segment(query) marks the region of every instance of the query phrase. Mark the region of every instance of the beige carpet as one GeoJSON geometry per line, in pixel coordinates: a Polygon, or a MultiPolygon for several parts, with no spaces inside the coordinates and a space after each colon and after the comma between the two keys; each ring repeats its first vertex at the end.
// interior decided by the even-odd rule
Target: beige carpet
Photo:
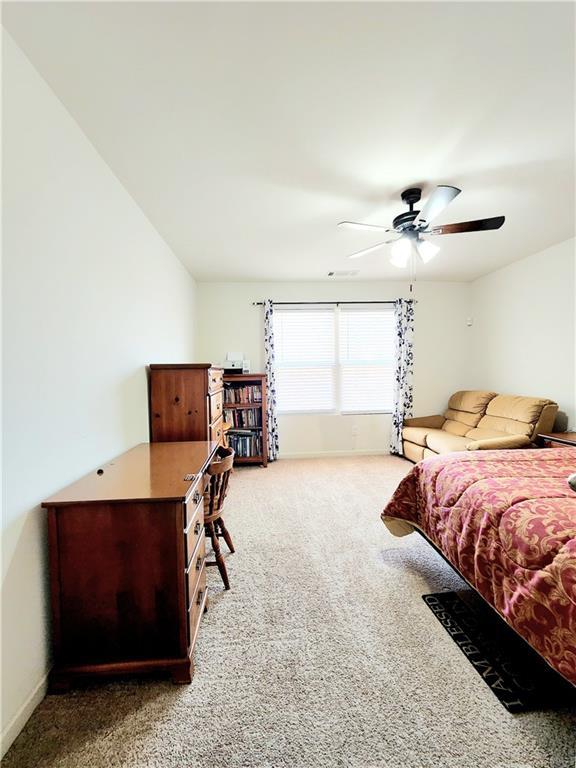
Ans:
{"type": "Polygon", "coordinates": [[[114,683],[45,699],[3,762],[4,768],[205,768],[437,768],[574,768],[576,712],[508,714],[471,667],[420,598],[420,594],[463,586],[441,559],[416,534],[399,540],[390,536],[378,518],[380,510],[409,465],[394,457],[280,461],[267,469],[249,468],[234,473],[227,518],[238,552],[227,559],[233,590],[223,594],[216,570],[210,568],[211,608],[203,624],[196,655],[197,671],[191,686],[177,687],[167,682],[114,683]]]}

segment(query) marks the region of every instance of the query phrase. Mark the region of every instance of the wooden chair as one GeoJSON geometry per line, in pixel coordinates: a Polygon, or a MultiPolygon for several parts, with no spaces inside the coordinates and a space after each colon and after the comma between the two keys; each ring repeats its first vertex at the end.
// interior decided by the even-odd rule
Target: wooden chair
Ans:
{"type": "Polygon", "coordinates": [[[223,440],[223,446],[226,448],[230,447],[229,446],[229,442],[228,433],[230,429],[231,429],[233,425],[224,421],[223,422],[222,426],[223,440]]]}
{"type": "Polygon", "coordinates": [[[227,494],[229,479],[233,464],[235,454],[233,449],[221,446],[217,450],[215,458],[206,470],[209,478],[209,485],[204,496],[204,516],[206,536],[210,538],[215,556],[215,561],[206,561],[208,566],[217,566],[226,590],[230,589],[228,576],[224,558],[220,549],[219,538],[224,538],[230,552],[234,554],[235,550],[229,533],[222,518],[225,499],[227,494]]]}

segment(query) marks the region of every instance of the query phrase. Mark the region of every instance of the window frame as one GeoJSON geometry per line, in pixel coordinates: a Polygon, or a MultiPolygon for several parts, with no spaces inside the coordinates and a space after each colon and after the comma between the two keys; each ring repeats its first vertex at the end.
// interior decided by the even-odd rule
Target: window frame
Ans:
{"type": "MultiPolygon", "coordinates": [[[[335,362],[332,367],[334,382],[334,398],[337,408],[329,409],[299,410],[283,410],[277,407],[276,414],[281,416],[328,415],[337,416],[392,415],[393,409],[351,411],[340,408],[342,398],[341,373],[342,367],[340,351],[340,321],[341,309],[339,304],[335,303],[331,309],[334,329],[334,358],[335,362]]],[[[293,306],[287,305],[273,312],[291,312],[306,311],[316,309],[326,309],[326,305],[316,304],[307,305],[303,310],[302,305],[294,304],[293,306]]],[[[374,311],[374,307],[360,302],[356,305],[350,302],[347,306],[358,311],[374,311]]],[[[275,364],[275,373],[278,371],[275,364]]]]}

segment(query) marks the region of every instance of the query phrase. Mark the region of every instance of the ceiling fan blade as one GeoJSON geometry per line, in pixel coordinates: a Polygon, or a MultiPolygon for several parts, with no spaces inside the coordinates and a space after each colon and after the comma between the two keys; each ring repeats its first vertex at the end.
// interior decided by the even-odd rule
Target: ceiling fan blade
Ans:
{"type": "Polygon", "coordinates": [[[505,216],[499,216],[490,218],[444,225],[433,227],[425,234],[440,235],[455,233],[470,232],[499,229],[503,224],[505,220],[505,216]]]}
{"type": "Polygon", "coordinates": [[[446,185],[439,185],[432,193],[419,214],[414,223],[416,227],[426,228],[439,214],[443,212],[456,196],[460,194],[461,190],[455,187],[446,185]]]}
{"type": "Polygon", "coordinates": [[[381,230],[388,232],[395,231],[386,227],[387,226],[364,223],[349,221],[340,221],[337,226],[342,227],[356,229],[381,230]]]}
{"type": "Polygon", "coordinates": [[[386,245],[392,241],[388,240],[377,244],[368,248],[363,249],[348,256],[348,258],[353,259],[358,258],[362,256],[372,252],[386,245]]]}

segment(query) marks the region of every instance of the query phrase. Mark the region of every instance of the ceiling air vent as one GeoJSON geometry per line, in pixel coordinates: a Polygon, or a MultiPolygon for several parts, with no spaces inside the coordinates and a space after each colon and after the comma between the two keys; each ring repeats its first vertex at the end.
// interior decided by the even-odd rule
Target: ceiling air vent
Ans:
{"type": "Polygon", "coordinates": [[[329,277],[350,277],[355,276],[359,274],[359,270],[339,270],[335,271],[330,271],[328,274],[329,277]]]}

